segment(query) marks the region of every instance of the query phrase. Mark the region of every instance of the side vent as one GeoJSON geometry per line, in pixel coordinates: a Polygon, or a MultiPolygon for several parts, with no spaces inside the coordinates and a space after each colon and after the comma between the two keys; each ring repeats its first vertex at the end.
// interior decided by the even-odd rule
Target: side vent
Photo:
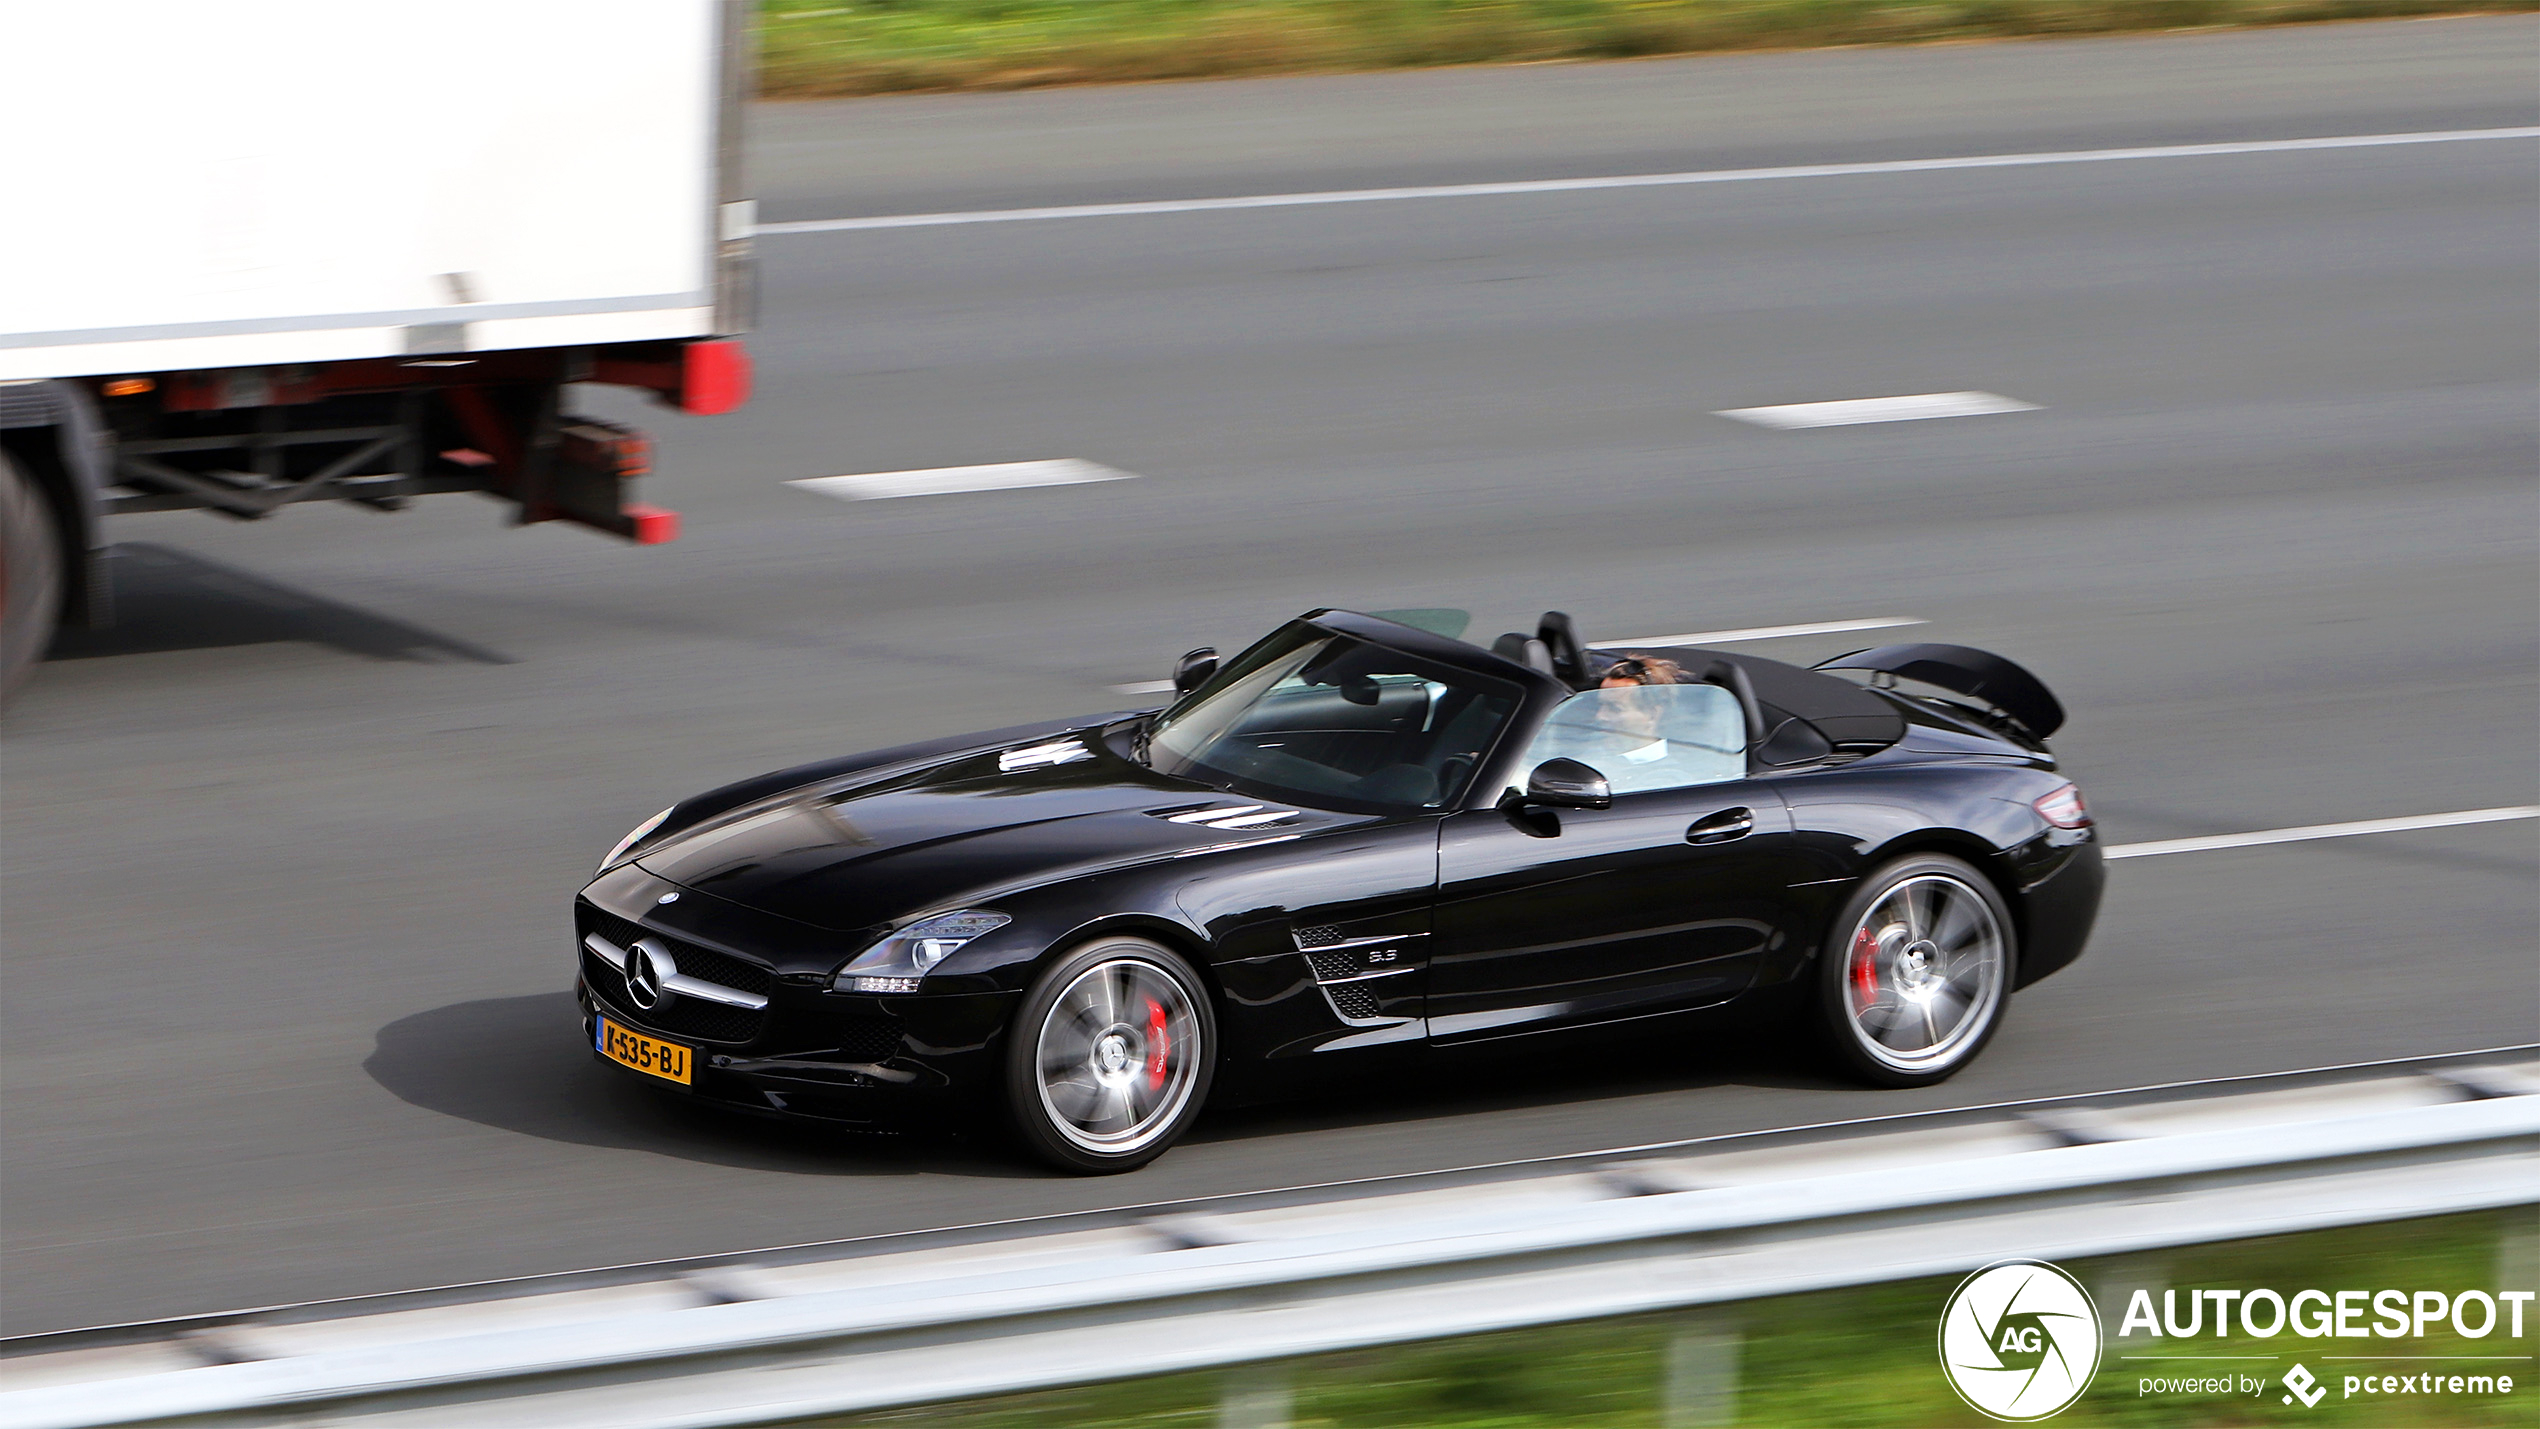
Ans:
{"type": "Polygon", "coordinates": [[[1422,965],[1417,950],[1426,933],[1413,932],[1352,937],[1341,926],[1319,925],[1294,928],[1292,938],[1337,1016],[1352,1025],[1399,1024],[1407,1019],[1385,1014],[1377,988],[1384,979],[1415,971],[1422,965]]]}
{"type": "Polygon", "coordinates": [[[1363,971],[1356,958],[1346,953],[1329,953],[1308,951],[1306,955],[1318,981],[1328,982],[1350,978],[1363,971]]]}
{"type": "Polygon", "coordinates": [[[1367,1021],[1381,1018],[1377,996],[1369,986],[1363,983],[1348,983],[1335,986],[1327,986],[1325,991],[1342,1017],[1355,1021],[1367,1021]]]}

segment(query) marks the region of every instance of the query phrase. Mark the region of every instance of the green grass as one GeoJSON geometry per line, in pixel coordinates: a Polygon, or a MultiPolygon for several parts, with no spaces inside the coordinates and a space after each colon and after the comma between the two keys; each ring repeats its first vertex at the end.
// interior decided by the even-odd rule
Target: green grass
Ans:
{"type": "MultiPolygon", "coordinates": [[[[1910,1429],[1989,1423],[1954,1397],[1935,1362],[1936,1321],[1956,1277],[1787,1297],[1680,1315],[1645,1316],[1318,1357],[1274,1368],[1293,1387],[1293,1429],[1662,1429],[1661,1389],[1667,1345],[1683,1331],[1733,1328],[1741,1337],[1735,1424],[1910,1429]]],[[[2101,1312],[2111,1336],[2124,1310],[2113,1291],[2127,1282],[2159,1287],[2530,1288],[2531,1269],[2499,1267],[2507,1230],[2519,1231],[2517,1257],[2540,1245],[2534,1211],[2528,1208],[2182,1249],[2159,1257],[2069,1262],[2066,1268],[2102,1290],[2101,1312]]],[[[2267,1342],[2195,1341],[2196,1353],[2284,1355],[2246,1368],[2275,1378],[2301,1359],[2333,1386],[2316,1410],[2293,1411],[2275,1398],[2137,1396],[2140,1366],[2114,1357],[2144,1347],[2140,1338],[2108,1350],[2092,1388],[2053,1425],[2202,1429],[2294,1422],[2331,1429],[2540,1426],[2540,1361],[2481,1365],[2516,1378],[2511,1398],[2340,1399],[2329,1354],[2392,1352],[2389,1342],[2299,1340],[2287,1334],[2267,1342]]],[[[821,1421],[832,1429],[1216,1429],[1224,1378],[1212,1372],[821,1421]]],[[[2540,1336],[2538,1317],[2521,1340],[2459,1341],[2440,1333],[2404,1346],[2410,1354],[2531,1353],[2540,1336]]]]}
{"type": "Polygon", "coordinates": [[[771,97],[808,97],[1504,62],[1624,58],[1710,51],[2004,38],[2534,9],[2540,0],[764,0],[761,84],[771,97]]]}

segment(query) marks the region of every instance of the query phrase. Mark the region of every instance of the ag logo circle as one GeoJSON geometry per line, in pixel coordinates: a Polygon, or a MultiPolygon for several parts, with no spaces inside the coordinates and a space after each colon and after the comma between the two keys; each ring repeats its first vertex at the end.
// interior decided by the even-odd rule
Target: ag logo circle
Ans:
{"type": "Polygon", "coordinates": [[[2094,1304],[2081,1284],[2056,1266],[2038,1261],[2014,1260],[1990,1264],[1966,1278],[1952,1294],[1941,1316],[1938,1355],[1951,1386],[1971,1407],[1992,1418],[2019,1423],[2047,1418],[2070,1406],[2086,1391],[2101,1356],[2100,1324],[2094,1304]]]}

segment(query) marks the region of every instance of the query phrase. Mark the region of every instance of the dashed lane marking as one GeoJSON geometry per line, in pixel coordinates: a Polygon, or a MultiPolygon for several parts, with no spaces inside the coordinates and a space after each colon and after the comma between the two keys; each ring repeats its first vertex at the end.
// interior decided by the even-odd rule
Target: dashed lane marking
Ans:
{"type": "Polygon", "coordinates": [[[1961,391],[1863,399],[1854,399],[1721,410],[1715,414],[1777,431],[1999,414],[2038,410],[2037,404],[1981,391],[1961,391]]]}
{"type": "Polygon", "coordinates": [[[2302,139],[2003,154],[1926,159],[1662,173],[1528,181],[1285,193],[1264,195],[786,221],[755,225],[758,236],[1297,207],[1425,199],[1522,195],[1796,179],[2391,147],[2396,146],[2540,138],[2540,127],[2333,136],[2302,139]]]}
{"type": "Polygon", "coordinates": [[[2540,818],[2540,806],[2512,806],[2393,818],[2329,824],[2119,845],[2108,848],[2104,856],[2110,860],[2183,853],[2232,849],[2295,842],[2540,818]]]}
{"type": "Polygon", "coordinates": [[[1098,483],[1133,478],[1136,474],[1112,469],[1087,460],[1060,459],[796,479],[787,484],[843,500],[870,500],[1098,483]]]}

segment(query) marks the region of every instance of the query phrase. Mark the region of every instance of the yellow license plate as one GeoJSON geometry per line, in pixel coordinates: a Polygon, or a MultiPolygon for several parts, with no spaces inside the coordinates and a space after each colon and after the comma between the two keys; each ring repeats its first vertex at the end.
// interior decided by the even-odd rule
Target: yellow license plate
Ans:
{"type": "Polygon", "coordinates": [[[624,1066],[683,1085],[691,1084],[693,1050],[684,1046],[655,1039],[613,1024],[604,1018],[597,1018],[596,1048],[602,1055],[624,1066]]]}

